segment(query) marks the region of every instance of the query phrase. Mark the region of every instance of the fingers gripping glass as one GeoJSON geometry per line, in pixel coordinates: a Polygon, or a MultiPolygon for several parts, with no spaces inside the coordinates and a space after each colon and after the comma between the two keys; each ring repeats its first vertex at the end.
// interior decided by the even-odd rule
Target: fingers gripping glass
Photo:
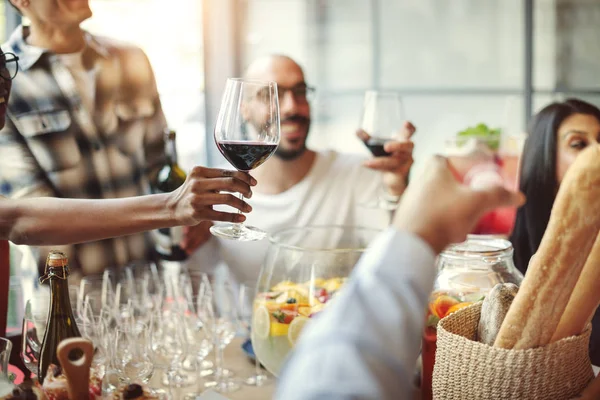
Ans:
{"type": "Polygon", "coordinates": [[[10,80],[14,79],[18,72],[18,62],[19,58],[15,54],[11,53],[4,53],[0,58],[0,77],[6,80],[10,80]]]}
{"type": "MultiPolygon", "coordinates": [[[[215,127],[214,136],[217,147],[230,164],[240,171],[249,171],[258,167],[266,161],[276,150],[280,139],[280,120],[277,84],[273,82],[267,82],[239,79],[228,79],[226,85],[215,127]]],[[[249,241],[260,240],[267,236],[265,232],[255,227],[247,226],[242,223],[225,223],[212,225],[211,232],[216,236],[234,240],[249,241]]]]}

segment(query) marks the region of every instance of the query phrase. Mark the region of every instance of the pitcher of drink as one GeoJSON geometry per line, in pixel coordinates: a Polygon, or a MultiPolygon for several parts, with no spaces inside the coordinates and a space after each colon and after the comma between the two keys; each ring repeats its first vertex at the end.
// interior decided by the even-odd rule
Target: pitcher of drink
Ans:
{"type": "Polygon", "coordinates": [[[488,235],[469,235],[465,242],[449,246],[439,256],[437,260],[438,274],[430,298],[422,341],[422,366],[421,381],[422,399],[432,399],[431,389],[433,369],[435,360],[437,333],[437,323],[444,317],[461,308],[483,299],[496,284],[508,282],[520,285],[523,275],[516,268],[513,262],[513,248],[511,242],[488,235]]]}

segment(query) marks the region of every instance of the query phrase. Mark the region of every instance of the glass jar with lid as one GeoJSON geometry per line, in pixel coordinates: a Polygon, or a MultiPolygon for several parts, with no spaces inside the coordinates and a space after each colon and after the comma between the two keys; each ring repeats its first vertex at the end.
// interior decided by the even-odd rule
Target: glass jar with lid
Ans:
{"type": "Polygon", "coordinates": [[[483,299],[496,284],[510,282],[519,286],[523,278],[522,273],[516,269],[513,260],[513,246],[508,240],[489,235],[469,235],[466,241],[458,244],[451,245],[440,254],[437,260],[438,271],[433,291],[430,296],[422,342],[422,375],[421,386],[423,399],[431,399],[431,380],[435,358],[437,332],[436,328],[438,321],[453,312],[483,299]]]}

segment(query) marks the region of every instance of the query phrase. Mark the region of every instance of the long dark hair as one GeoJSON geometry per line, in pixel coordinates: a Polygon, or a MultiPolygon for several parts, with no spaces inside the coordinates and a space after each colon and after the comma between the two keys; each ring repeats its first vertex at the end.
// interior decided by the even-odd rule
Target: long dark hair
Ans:
{"type": "Polygon", "coordinates": [[[525,273],[530,259],[537,250],[547,226],[558,188],[556,163],[557,147],[557,131],[564,120],[574,114],[581,114],[592,115],[600,121],[600,109],[593,105],[578,99],[567,99],[566,101],[553,103],[547,106],[535,115],[531,122],[527,139],[524,146],[519,174],[519,187],[521,192],[525,194],[527,201],[517,212],[514,228],[510,239],[513,245],[515,265],[521,272],[525,273]]]}

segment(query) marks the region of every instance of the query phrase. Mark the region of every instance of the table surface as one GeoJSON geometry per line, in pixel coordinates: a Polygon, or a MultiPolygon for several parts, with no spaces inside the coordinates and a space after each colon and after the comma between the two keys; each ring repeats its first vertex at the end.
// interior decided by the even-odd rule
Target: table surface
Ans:
{"type": "MultiPolygon", "coordinates": [[[[255,368],[254,364],[243,351],[241,346],[245,339],[236,337],[224,350],[224,358],[225,368],[231,370],[235,375],[233,379],[243,379],[253,374],[255,368]]],[[[240,384],[241,389],[235,392],[220,394],[229,400],[260,400],[271,399],[274,394],[276,386],[276,377],[265,371],[268,377],[268,381],[263,386],[257,387],[240,384]]],[[[197,392],[198,387],[192,386],[180,388],[177,399],[183,399],[186,393],[192,393],[197,392]]],[[[215,360],[212,352],[207,359],[213,361],[215,360]]],[[[199,384],[203,385],[204,381],[199,384]]]]}

